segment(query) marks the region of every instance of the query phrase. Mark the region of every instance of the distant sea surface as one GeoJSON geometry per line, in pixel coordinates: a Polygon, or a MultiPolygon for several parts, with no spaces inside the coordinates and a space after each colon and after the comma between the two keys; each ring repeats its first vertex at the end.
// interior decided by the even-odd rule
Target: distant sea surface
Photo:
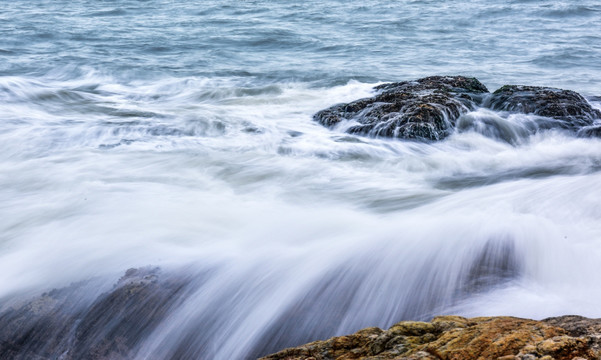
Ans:
{"type": "MultiPolygon", "coordinates": [[[[102,279],[98,292],[107,291],[126,269],[150,265],[204,276],[198,284],[149,336],[136,340],[135,358],[245,359],[313,340],[352,332],[367,326],[385,327],[404,319],[427,319],[436,314],[509,315],[538,318],[569,313],[601,318],[601,140],[552,131],[528,135],[510,143],[478,131],[457,131],[442,142],[429,143],[354,136],[323,127],[311,119],[314,113],[331,105],[373,95],[374,85],[435,75],[474,75],[492,91],[505,84],[552,86],[581,92],[596,108],[601,107],[601,3],[597,1],[374,1],[347,1],[15,0],[0,4],[0,306],[84,279],[102,279]]],[[[528,120],[526,115],[497,113],[510,124],[528,120]]]]}

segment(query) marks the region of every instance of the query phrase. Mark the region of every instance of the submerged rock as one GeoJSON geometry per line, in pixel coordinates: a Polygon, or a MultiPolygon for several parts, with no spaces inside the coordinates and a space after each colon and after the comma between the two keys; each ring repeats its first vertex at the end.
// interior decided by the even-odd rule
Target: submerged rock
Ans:
{"type": "Polygon", "coordinates": [[[491,288],[510,281],[518,277],[523,273],[525,260],[521,257],[513,239],[505,236],[496,236],[487,240],[483,248],[476,253],[473,262],[469,265],[469,269],[462,279],[461,291],[468,296],[491,288]]]}
{"type": "Polygon", "coordinates": [[[487,359],[519,360],[544,359],[549,360],[598,359],[600,354],[596,339],[601,335],[599,320],[593,320],[580,317],[569,317],[553,318],[539,321],[509,317],[482,317],[469,319],[457,316],[441,316],[435,318],[430,322],[420,322],[406,321],[395,324],[390,329],[368,328],[351,335],[336,337],[323,341],[317,341],[294,348],[286,349],[263,358],[263,360],[290,360],[369,359],[388,360],[415,359],[442,360],[487,359]]]}
{"type": "Polygon", "coordinates": [[[521,133],[530,134],[539,130],[557,128],[571,131],[580,136],[601,136],[601,125],[595,123],[596,119],[601,119],[601,112],[590,105],[584,97],[574,91],[545,87],[514,85],[505,85],[492,94],[477,79],[460,76],[434,76],[416,80],[386,84],[375,87],[377,93],[374,97],[361,99],[345,104],[338,104],[314,114],[314,120],[327,127],[341,126],[346,133],[405,139],[432,140],[442,140],[453,132],[456,128],[466,130],[473,128],[475,120],[465,115],[478,107],[540,116],[531,124],[517,124],[513,125],[506,121],[477,121],[477,127],[486,127],[491,129],[477,129],[482,133],[514,143],[521,133]]]}
{"type": "Polygon", "coordinates": [[[488,100],[487,104],[491,109],[537,115],[558,120],[557,124],[561,127],[566,129],[575,130],[585,126],[591,126],[595,119],[601,119],[601,112],[593,107],[579,94],[574,91],[545,87],[514,85],[505,85],[494,92],[488,100]]]}
{"type": "Polygon", "coordinates": [[[340,104],[319,112],[313,118],[324,126],[332,127],[345,120],[353,121],[352,125],[345,130],[349,133],[409,139],[441,140],[450,134],[458,117],[472,109],[481,100],[482,94],[488,93],[487,88],[476,79],[459,76],[446,77],[434,76],[413,81],[385,84],[374,88],[381,92],[374,97],[359,100],[346,104],[340,104]]]}
{"type": "Polygon", "coordinates": [[[3,310],[0,314],[0,359],[88,359],[93,360],[108,359],[115,360],[131,358],[132,352],[149,333],[156,328],[171,307],[176,305],[189,282],[185,277],[163,275],[158,268],[129,269],[111,291],[104,293],[97,297],[86,300],[82,293],[90,289],[87,283],[77,283],[65,288],[53,290],[27,302],[3,310]]]}
{"type": "Polygon", "coordinates": [[[594,125],[592,126],[587,126],[580,129],[577,134],[581,137],[601,137],[601,125],[594,125]]]}

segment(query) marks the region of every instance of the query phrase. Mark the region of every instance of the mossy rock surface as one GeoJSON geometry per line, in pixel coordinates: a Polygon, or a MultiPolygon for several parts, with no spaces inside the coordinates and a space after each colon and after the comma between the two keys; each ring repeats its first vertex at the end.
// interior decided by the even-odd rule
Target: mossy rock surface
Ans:
{"type": "Polygon", "coordinates": [[[261,359],[266,360],[349,360],[353,359],[370,360],[410,360],[423,359],[440,360],[493,359],[512,360],[553,359],[559,360],[588,359],[600,359],[599,343],[601,320],[572,317],[553,318],[540,321],[510,317],[491,317],[467,318],[456,316],[442,316],[434,318],[431,322],[418,322],[408,321],[397,323],[387,330],[372,328],[362,330],[354,334],[311,343],[279,352],[261,359]]]}

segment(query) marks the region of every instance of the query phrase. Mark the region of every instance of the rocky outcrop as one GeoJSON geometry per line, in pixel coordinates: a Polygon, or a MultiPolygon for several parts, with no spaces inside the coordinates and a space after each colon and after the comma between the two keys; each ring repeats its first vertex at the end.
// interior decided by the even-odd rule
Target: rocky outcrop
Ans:
{"type": "Polygon", "coordinates": [[[337,337],[322,341],[317,341],[297,347],[283,350],[275,354],[264,357],[263,360],[346,360],[357,359],[372,360],[418,360],[465,360],[469,359],[526,360],[567,360],[598,359],[601,355],[600,345],[601,329],[601,320],[590,319],[574,316],[566,316],[539,321],[509,317],[482,317],[469,319],[457,316],[441,316],[435,318],[430,322],[420,322],[406,321],[395,324],[390,329],[368,328],[351,335],[337,337]]]}
{"type": "Polygon", "coordinates": [[[108,360],[130,359],[132,352],[139,344],[159,323],[165,316],[168,310],[175,305],[189,282],[186,278],[177,276],[166,276],[157,268],[129,269],[112,290],[91,299],[80,296],[95,285],[88,283],[77,283],[65,288],[53,290],[34,299],[20,304],[14,304],[0,313],[0,359],[21,359],[25,360],[52,359],[69,360],[73,359],[108,360]]]}
{"type": "MultiPolygon", "coordinates": [[[[53,290],[35,298],[21,303],[3,304],[0,310],[0,359],[46,360],[55,359],[125,360],[139,356],[140,347],[166,317],[172,311],[204,281],[202,273],[186,276],[179,273],[164,273],[157,268],[130,269],[109,291],[93,291],[98,284],[92,280],[53,290]]],[[[350,335],[337,337],[284,350],[262,358],[266,360],[349,360],[353,359],[388,360],[393,359],[462,360],[467,359],[536,360],[576,360],[601,358],[601,319],[589,319],[578,316],[563,316],[538,321],[509,317],[482,317],[469,319],[457,316],[439,316],[429,322],[405,321],[395,324],[389,329],[367,328],[350,335]]],[[[199,353],[188,351],[191,344],[197,346],[199,340],[192,334],[185,334],[182,349],[161,358],[199,358],[199,353]]],[[[509,270],[508,261],[500,259],[491,262],[485,250],[473,271],[488,273],[481,267],[488,263],[509,270]]],[[[199,322],[196,332],[206,331],[204,322],[199,322]]],[[[248,353],[244,358],[255,358],[248,353]]]]}
{"type": "Polygon", "coordinates": [[[582,127],[592,125],[595,119],[601,119],[601,112],[593,107],[579,94],[573,91],[546,87],[511,85],[506,85],[495,91],[487,101],[487,105],[492,109],[538,115],[559,120],[558,125],[566,129],[577,130],[582,127]]]}
{"type": "Polygon", "coordinates": [[[458,117],[472,109],[481,100],[482,94],[488,93],[487,88],[476,79],[459,76],[448,77],[434,76],[413,81],[385,84],[374,88],[381,92],[373,98],[362,99],[346,104],[340,104],[314,114],[314,119],[323,125],[329,127],[335,126],[344,120],[349,120],[354,123],[345,130],[349,133],[364,134],[379,136],[412,139],[441,140],[450,134],[458,117]]]}
{"type": "Polygon", "coordinates": [[[377,95],[345,104],[339,104],[314,114],[314,120],[327,127],[340,126],[346,132],[381,137],[422,140],[442,140],[455,130],[458,120],[461,116],[478,107],[489,108],[493,110],[536,115],[540,117],[534,126],[527,126],[527,132],[554,128],[568,130],[581,136],[599,136],[601,125],[594,122],[601,118],[601,112],[593,107],[579,94],[573,91],[546,87],[511,85],[503,86],[492,94],[477,79],[460,76],[435,76],[415,80],[381,85],[376,87],[377,95]]]}

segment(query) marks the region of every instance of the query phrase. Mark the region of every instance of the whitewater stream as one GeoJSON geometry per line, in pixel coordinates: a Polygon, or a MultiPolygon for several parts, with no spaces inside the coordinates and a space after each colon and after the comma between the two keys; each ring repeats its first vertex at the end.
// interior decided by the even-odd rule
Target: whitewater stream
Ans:
{"type": "Polygon", "coordinates": [[[0,6],[0,310],[55,288],[90,279],[96,285],[76,295],[87,300],[110,290],[127,269],[156,266],[164,273],[185,277],[190,283],[159,323],[135,341],[132,359],[251,359],[309,341],[350,333],[369,326],[387,327],[404,319],[426,320],[437,314],[508,315],[539,319],[568,313],[601,318],[601,138],[582,138],[560,131],[527,132],[534,116],[478,109],[464,116],[476,126],[457,130],[442,142],[425,142],[366,137],[326,128],[311,119],[314,113],[332,105],[374,95],[374,85],[432,75],[474,75],[492,91],[504,84],[544,85],[576,90],[601,109],[601,7],[597,1],[564,2],[550,1],[417,1],[307,2],[138,0],[110,1],[15,1],[0,6]],[[490,121],[506,131],[503,136],[486,129],[490,121]]]}

